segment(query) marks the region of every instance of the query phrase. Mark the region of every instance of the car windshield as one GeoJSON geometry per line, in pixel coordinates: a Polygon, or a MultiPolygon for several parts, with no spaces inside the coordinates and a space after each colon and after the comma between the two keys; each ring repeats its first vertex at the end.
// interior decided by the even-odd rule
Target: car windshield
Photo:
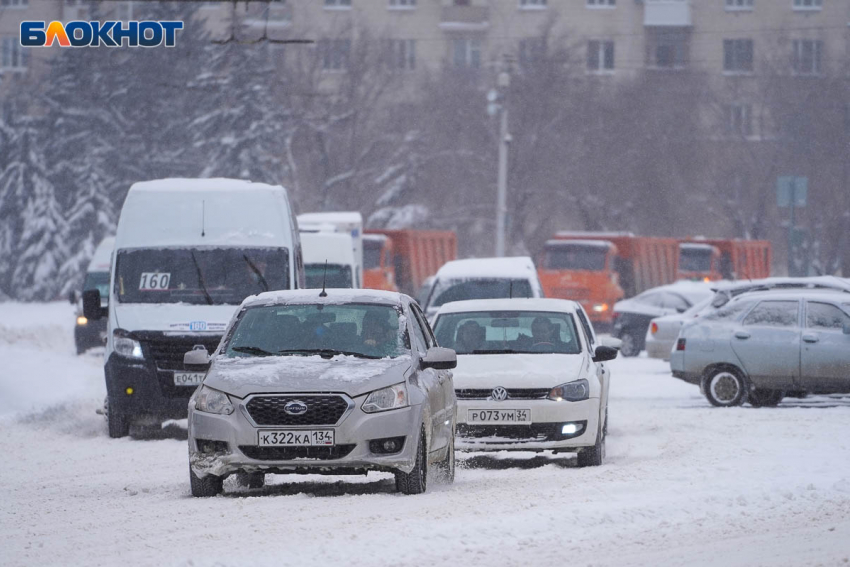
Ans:
{"type": "Polygon", "coordinates": [[[575,243],[577,244],[560,244],[547,246],[544,254],[543,265],[544,269],[553,270],[576,270],[601,271],[605,269],[608,248],[604,246],[575,243]]]}
{"type": "Polygon", "coordinates": [[[110,274],[107,272],[90,272],[86,274],[83,286],[83,291],[96,289],[98,290],[102,299],[108,298],[109,292],[109,280],[110,274]]]}
{"type": "Polygon", "coordinates": [[[317,289],[326,288],[352,288],[352,271],[350,266],[335,264],[317,264],[305,264],[305,270],[306,288],[313,288],[317,289]]]}
{"type": "Polygon", "coordinates": [[[453,349],[459,354],[553,353],[566,354],[577,354],[581,352],[581,346],[577,334],[573,315],[564,313],[527,311],[483,311],[479,312],[449,313],[440,315],[437,319],[435,329],[436,340],[441,346],[453,349]]]}
{"type": "Polygon", "coordinates": [[[712,252],[711,248],[698,248],[684,247],[680,249],[679,264],[679,270],[686,272],[710,272],[711,268],[712,252]]]}
{"type": "Polygon", "coordinates": [[[364,304],[297,304],[254,307],[247,309],[239,319],[223,351],[227,357],[283,356],[301,356],[318,355],[330,357],[342,354],[364,358],[395,358],[409,353],[409,343],[398,308],[386,305],[364,304]]]}
{"type": "Polygon", "coordinates": [[[288,254],[286,248],[199,248],[195,249],[177,248],[122,250],[117,253],[115,292],[121,303],[183,303],[217,305],[222,304],[239,304],[247,296],[263,292],[289,288],[288,254]]]}
{"type": "Polygon", "coordinates": [[[375,269],[380,267],[380,258],[383,245],[383,241],[378,239],[370,238],[364,238],[363,243],[363,268],[366,270],[375,269]]]}
{"type": "Polygon", "coordinates": [[[460,279],[438,280],[432,292],[429,307],[438,307],[446,303],[465,300],[477,299],[526,298],[532,297],[532,289],[529,281],[525,279],[493,278],[469,278],[467,279],[460,279]]]}

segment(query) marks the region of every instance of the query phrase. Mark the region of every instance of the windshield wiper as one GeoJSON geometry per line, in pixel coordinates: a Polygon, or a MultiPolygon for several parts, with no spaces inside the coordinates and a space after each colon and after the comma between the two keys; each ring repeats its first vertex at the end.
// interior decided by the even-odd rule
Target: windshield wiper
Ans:
{"type": "Polygon", "coordinates": [[[193,251],[190,251],[190,255],[192,259],[194,265],[196,269],[199,284],[209,305],[213,305],[213,301],[211,297],[206,288],[201,270],[198,263],[193,251]]]}
{"type": "Polygon", "coordinates": [[[491,349],[487,350],[473,350],[468,354],[515,354],[524,353],[524,351],[518,351],[510,349],[491,349]]]}
{"type": "Polygon", "coordinates": [[[286,350],[278,351],[278,354],[300,354],[304,355],[313,354],[317,354],[325,358],[330,358],[334,356],[341,355],[370,359],[379,359],[382,357],[370,355],[358,352],[338,350],[334,349],[300,349],[298,350],[286,350]]]}
{"type": "Polygon", "coordinates": [[[246,254],[243,254],[243,258],[249,267],[252,271],[259,279],[259,283],[261,283],[263,287],[264,291],[268,291],[269,287],[267,281],[259,270],[246,254]]]}
{"type": "Polygon", "coordinates": [[[231,350],[236,352],[243,353],[252,354],[256,356],[274,356],[275,354],[259,347],[253,346],[236,346],[231,348],[231,350]]]}

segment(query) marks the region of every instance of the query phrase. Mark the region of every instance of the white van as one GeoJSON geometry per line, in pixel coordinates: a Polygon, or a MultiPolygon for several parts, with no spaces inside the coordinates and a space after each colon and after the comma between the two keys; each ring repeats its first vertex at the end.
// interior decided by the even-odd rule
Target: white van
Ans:
{"type": "Polygon", "coordinates": [[[358,212],[316,212],[302,214],[297,217],[300,229],[302,234],[310,232],[329,232],[344,233],[350,235],[353,252],[356,264],[354,286],[360,289],[363,285],[363,248],[362,244],[363,222],[362,215],[358,212]]]}
{"type": "Polygon", "coordinates": [[[474,299],[525,298],[543,298],[543,291],[533,261],[528,257],[501,257],[499,258],[481,258],[457,260],[447,262],[438,270],[427,296],[422,305],[430,322],[442,305],[450,302],[474,299]]]}
{"type": "Polygon", "coordinates": [[[322,232],[302,232],[300,235],[302,247],[306,284],[306,288],[353,288],[356,277],[356,264],[352,246],[352,237],[344,233],[322,232]]]}
{"type": "Polygon", "coordinates": [[[194,348],[214,352],[230,319],[245,297],[266,291],[303,288],[303,269],[297,224],[284,187],[227,179],[167,179],[133,184],[127,194],[118,223],[109,290],[109,307],[104,314],[97,290],[84,292],[84,308],[87,319],[108,315],[105,373],[107,391],[106,410],[110,437],[126,436],[132,424],[186,416],[188,399],[205,376],[205,369],[184,367],[183,355],[194,348]]]}
{"type": "MultiPolygon", "coordinates": [[[[82,291],[93,289],[99,290],[103,307],[108,306],[108,295],[111,259],[115,241],[115,236],[108,236],[102,240],[96,249],[88,266],[83,284],[82,291]]],[[[104,319],[90,321],[84,316],[82,308],[81,293],[72,290],[70,298],[71,303],[76,305],[76,323],[74,333],[77,354],[81,354],[90,348],[104,345],[106,341],[106,320],[104,319]]]]}

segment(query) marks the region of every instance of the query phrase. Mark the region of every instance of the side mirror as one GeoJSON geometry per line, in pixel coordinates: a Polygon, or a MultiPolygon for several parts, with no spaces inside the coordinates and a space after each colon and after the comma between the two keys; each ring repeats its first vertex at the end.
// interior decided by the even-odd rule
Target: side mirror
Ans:
{"type": "Polygon", "coordinates": [[[184,353],[183,362],[185,366],[207,366],[210,362],[210,357],[206,349],[196,349],[184,353]]]}
{"type": "Polygon", "coordinates": [[[598,343],[602,346],[609,347],[618,350],[620,350],[622,346],[622,340],[610,336],[598,337],[598,343]]]}
{"type": "Polygon", "coordinates": [[[439,347],[431,347],[421,361],[421,365],[422,369],[431,368],[438,370],[454,369],[457,365],[457,356],[455,351],[451,349],[439,347]]]}
{"type": "Polygon", "coordinates": [[[107,315],[107,309],[101,306],[101,299],[99,290],[95,289],[88,290],[85,290],[82,295],[83,309],[83,313],[86,318],[90,320],[99,320],[107,315]]]}
{"type": "Polygon", "coordinates": [[[595,353],[592,359],[595,362],[603,362],[612,360],[617,358],[619,352],[617,349],[607,346],[601,345],[596,347],[595,353]]]}

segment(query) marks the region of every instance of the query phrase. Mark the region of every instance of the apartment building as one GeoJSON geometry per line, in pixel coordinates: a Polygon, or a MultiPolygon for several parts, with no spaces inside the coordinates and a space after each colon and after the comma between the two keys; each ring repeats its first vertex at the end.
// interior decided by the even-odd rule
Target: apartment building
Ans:
{"type": "MultiPolygon", "coordinates": [[[[616,80],[627,79],[641,73],[699,73],[714,81],[731,84],[730,97],[746,98],[747,79],[766,73],[805,76],[847,74],[850,51],[850,0],[273,0],[244,2],[199,2],[199,14],[215,38],[313,39],[317,61],[327,73],[345,72],[358,42],[371,42],[384,54],[383,61],[397,70],[409,72],[455,68],[468,71],[495,69],[506,58],[518,66],[528,65],[560,48],[566,55],[564,62],[589,74],[616,80]]],[[[89,0],[0,0],[0,85],[44,73],[47,60],[60,48],[24,49],[18,40],[21,19],[62,20],[86,18],[89,0]]],[[[100,1],[100,7],[109,6],[116,18],[133,18],[134,1],[100,1]]],[[[730,103],[730,120],[746,131],[749,121],[747,103],[730,103]]],[[[143,2],[135,1],[135,11],[143,2]]]]}

